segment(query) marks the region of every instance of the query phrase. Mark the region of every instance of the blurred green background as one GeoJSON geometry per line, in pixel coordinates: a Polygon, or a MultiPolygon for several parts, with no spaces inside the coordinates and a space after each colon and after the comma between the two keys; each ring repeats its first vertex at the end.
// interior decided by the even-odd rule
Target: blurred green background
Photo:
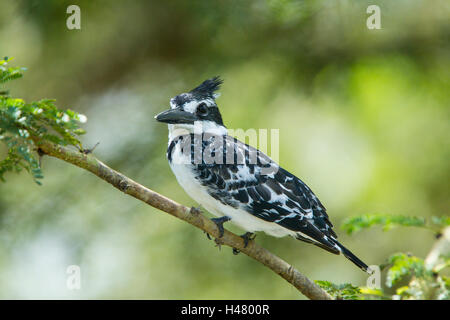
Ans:
{"type": "MultiPolygon", "coordinates": [[[[368,264],[380,264],[392,253],[399,251],[425,256],[434,241],[433,234],[417,229],[396,229],[386,233],[376,228],[348,237],[339,227],[346,217],[367,213],[381,213],[426,216],[448,214],[450,170],[449,122],[450,118],[450,2],[407,0],[391,1],[297,1],[291,0],[237,1],[12,1],[2,1],[0,13],[0,55],[16,57],[11,65],[28,67],[24,78],[10,83],[11,95],[28,101],[54,97],[60,107],[68,107],[89,117],[83,142],[87,148],[99,142],[95,155],[110,166],[137,181],[185,205],[196,205],[178,185],[166,161],[167,128],[153,119],[156,113],[168,108],[169,98],[193,88],[206,78],[220,74],[225,80],[218,103],[227,127],[280,129],[280,164],[307,182],[326,206],[342,242],[368,264]],[[67,30],[66,7],[75,3],[81,7],[81,30],[67,30]],[[381,7],[381,30],[368,30],[366,7],[375,3],[381,7]]],[[[9,174],[7,183],[0,183],[0,298],[286,299],[304,299],[292,286],[268,269],[244,255],[234,256],[226,246],[220,250],[199,230],[121,193],[90,173],[55,159],[43,158],[44,186],[36,185],[28,174],[9,174]],[[66,267],[78,264],[81,268],[82,289],[73,291],[66,289],[66,267]]],[[[276,239],[259,233],[256,241],[292,264],[310,278],[364,285],[367,277],[348,260],[291,238],[276,239]]],[[[243,231],[227,225],[232,231],[243,231]]]]}

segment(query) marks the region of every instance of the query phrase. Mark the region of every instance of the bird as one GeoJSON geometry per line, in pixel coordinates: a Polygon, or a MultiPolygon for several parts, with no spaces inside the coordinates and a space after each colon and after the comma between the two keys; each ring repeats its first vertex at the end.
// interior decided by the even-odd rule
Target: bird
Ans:
{"type": "Polygon", "coordinates": [[[222,237],[224,232],[223,224],[228,220],[247,232],[241,236],[246,246],[254,237],[256,232],[262,232],[275,237],[291,236],[297,239],[317,246],[333,254],[342,254],[362,270],[370,274],[369,267],[338,241],[332,224],[324,206],[310,188],[301,180],[280,166],[268,156],[259,150],[229,135],[216,102],[223,80],[217,76],[206,80],[189,92],[182,93],[170,99],[170,109],[156,115],[155,120],[168,124],[169,136],[168,146],[166,155],[170,166],[178,182],[189,196],[217,218],[212,219],[219,229],[219,236],[222,237]]]}

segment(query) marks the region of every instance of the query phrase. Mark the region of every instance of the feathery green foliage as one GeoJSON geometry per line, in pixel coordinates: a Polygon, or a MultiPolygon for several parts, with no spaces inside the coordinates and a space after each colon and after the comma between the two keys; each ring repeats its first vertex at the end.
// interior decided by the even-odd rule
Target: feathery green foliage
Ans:
{"type": "MultiPolygon", "coordinates": [[[[0,161],[0,180],[5,181],[4,175],[8,171],[19,172],[25,169],[32,175],[35,182],[40,184],[39,180],[43,178],[39,162],[38,147],[34,142],[33,138],[50,141],[57,144],[64,145],[72,145],[82,149],[81,143],[76,136],[83,134],[84,130],[79,127],[79,122],[86,122],[86,117],[71,110],[62,110],[56,107],[53,100],[46,99],[35,102],[27,103],[22,99],[10,97],[8,91],[4,88],[0,88],[0,139],[6,146],[8,151],[6,158],[0,161]]],[[[4,86],[6,82],[23,77],[24,68],[9,67],[8,63],[11,59],[5,57],[0,62],[0,85],[4,86]]]]}
{"type": "Polygon", "coordinates": [[[331,282],[327,281],[316,280],[315,283],[319,285],[323,289],[334,298],[338,300],[362,300],[361,290],[357,287],[347,283],[341,284],[335,284],[331,282]]]}
{"type": "Polygon", "coordinates": [[[344,221],[342,227],[348,234],[352,234],[361,230],[375,226],[381,226],[386,231],[395,227],[402,226],[411,226],[431,229],[437,231],[439,228],[450,225],[450,217],[437,217],[433,216],[429,222],[423,217],[406,216],[400,215],[376,214],[366,214],[349,218],[344,221]]]}
{"type": "Polygon", "coordinates": [[[390,256],[388,260],[390,265],[387,275],[386,284],[388,287],[392,287],[403,279],[408,276],[414,276],[420,278],[424,278],[433,275],[432,271],[425,268],[425,265],[423,259],[410,255],[403,253],[397,253],[391,256],[390,256]]]}
{"type": "MultiPolygon", "coordinates": [[[[449,269],[450,263],[450,258],[449,254],[440,257],[440,263],[433,267],[427,267],[423,259],[413,255],[400,252],[392,255],[387,259],[386,263],[382,265],[382,269],[387,269],[386,283],[386,287],[391,288],[395,288],[395,295],[386,294],[382,288],[376,289],[365,287],[355,287],[348,284],[338,285],[325,281],[315,281],[334,298],[347,299],[430,299],[446,300],[450,299],[450,278],[443,273],[449,269]],[[407,282],[407,285],[400,286],[402,282],[407,282]]],[[[398,215],[368,214],[350,218],[345,221],[342,227],[350,234],[377,225],[382,226],[383,230],[386,231],[396,226],[408,226],[422,227],[435,232],[439,235],[444,228],[450,224],[450,217],[446,216],[438,217],[433,217],[428,221],[421,217],[410,217],[398,215]]]]}

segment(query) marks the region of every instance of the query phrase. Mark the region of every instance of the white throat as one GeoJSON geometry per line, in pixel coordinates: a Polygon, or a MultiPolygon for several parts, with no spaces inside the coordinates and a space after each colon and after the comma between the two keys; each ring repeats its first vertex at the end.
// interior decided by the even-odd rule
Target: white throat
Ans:
{"type": "Polygon", "coordinates": [[[193,124],[168,124],[169,134],[169,143],[175,138],[181,135],[192,134],[190,133],[198,134],[207,133],[215,135],[227,135],[227,129],[223,126],[216,123],[212,121],[197,121],[193,124]]]}

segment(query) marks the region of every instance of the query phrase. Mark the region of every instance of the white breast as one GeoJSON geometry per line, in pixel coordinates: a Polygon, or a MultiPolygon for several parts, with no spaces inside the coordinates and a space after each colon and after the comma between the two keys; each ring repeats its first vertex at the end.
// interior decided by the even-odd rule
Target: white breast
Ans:
{"type": "Polygon", "coordinates": [[[282,237],[288,235],[295,236],[295,232],[286,229],[275,223],[268,222],[254,216],[242,209],[229,206],[222,203],[208,194],[206,187],[202,186],[196,178],[193,170],[194,166],[190,162],[188,156],[182,153],[178,143],[172,151],[172,160],[170,166],[176,177],[179,183],[189,196],[201,205],[208,211],[218,217],[226,215],[231,218],[231,222],[235,224],[246,231],[250,232],[263,231],[275,237],[282,237]]]}

